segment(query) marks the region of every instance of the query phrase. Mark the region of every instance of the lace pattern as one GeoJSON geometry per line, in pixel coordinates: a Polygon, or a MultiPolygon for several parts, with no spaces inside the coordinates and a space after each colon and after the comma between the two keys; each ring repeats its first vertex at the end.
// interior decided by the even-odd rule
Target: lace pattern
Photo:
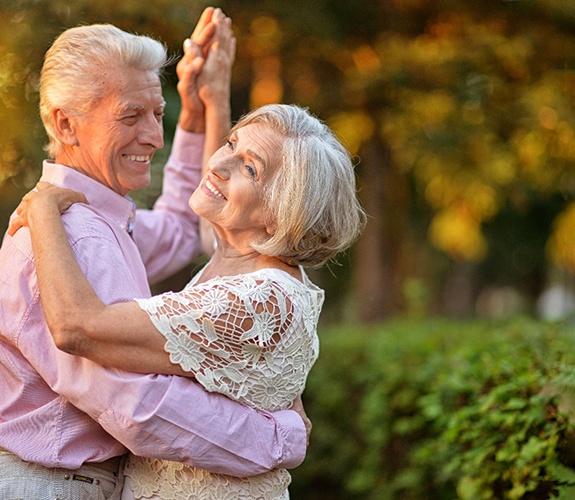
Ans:
{"type": "MultiPolygon", "coordinates": [[[[208,391],[217,392],[256,408],[272,411],[289,408],[295,398],[303,392],[307,376],[319,353],[319,345],[316,332],[319,315],[325,294],[304,275],[304,282],[299,282],[280,270],[265,269],[254,273],[213,279],[197,285],[198,274],[182,292],[170,292],[148,299],[138,299],[138,303],[166,339],[165,349],[173,363],[194,374],[197,380],[208,391]]],[[[238,478],[212,473],[177,463],[131,456],[126,469],[135,498],[149,498],[155,495],[162,499],[210,498],[219,499],[289,499],[287,491],[291,478],[286,470],[280,469],[249,478],[238,478]]]]}
{"type": "Polygon", "coordinates": [[[289,499],[287,488],[291,480],[289,473],[284,469],[277,469],[264,474],[247,478],[239,478],[218,474],[214,474],[179,463],[131,456],[126,464],[125,473],[130,479],[128,483],[134,498],[140,499],[177,500],[187,499],[202,500],[237,500],[241,499],[276,500],[285,500],[289,499]]]}

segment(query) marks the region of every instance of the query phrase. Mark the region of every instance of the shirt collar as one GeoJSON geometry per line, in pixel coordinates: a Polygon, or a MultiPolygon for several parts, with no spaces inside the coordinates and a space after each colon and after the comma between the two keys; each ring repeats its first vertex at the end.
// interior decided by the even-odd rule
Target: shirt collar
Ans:
{"type": "Polygon", "coordinates": [[[110,221],[114,222],[122,229],[127,231],[131,234],[133,228],[135,216],[135,204],[132,199],[127,196],[122,196],[102,184],[87,176],[69,167],[59,164],[57,164],[50,160],[43,161],[43,170],[41,180],[45,181],[83,193],[92,207],[110,221]]]}

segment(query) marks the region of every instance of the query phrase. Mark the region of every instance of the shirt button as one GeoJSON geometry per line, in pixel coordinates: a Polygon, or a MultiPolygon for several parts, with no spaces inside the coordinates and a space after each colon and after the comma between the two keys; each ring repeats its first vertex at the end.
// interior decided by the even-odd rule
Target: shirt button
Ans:
{"type": "Polygon", "coordinates": [[[98,479],[96,479],[95,482],[96,485],[99,485],[100,484],[100,480],[98,479]]]}
{"type": "Polygon", "coordinates": [[[69,480],[70,479],[70,475],[69,474],[65,474],[64,477],[65,480],[69,480]]]}

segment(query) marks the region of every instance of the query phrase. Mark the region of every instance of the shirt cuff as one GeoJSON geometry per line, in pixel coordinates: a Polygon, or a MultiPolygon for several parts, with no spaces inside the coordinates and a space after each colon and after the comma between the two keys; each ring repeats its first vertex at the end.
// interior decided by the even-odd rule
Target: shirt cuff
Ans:
{"type": "Polygon", "coordinates": [[[205,134],[186,131],[177,125],[172,146],[172,150],[169,163],[171,163],[179,166],[184,165],[188,166],[192,165],[201,168],[201,161],[198,165],[197,159],[202,157],[205,138],[205,134]]]}
{"type": "Polygon", "coordinates": [[[304,422],[297,412],[290,410],[283,410],[272,413],[285,447],[278,466],[288,469],[292,469],[298,467],[305,459],[307,448],[307,437],[304,422]]]}

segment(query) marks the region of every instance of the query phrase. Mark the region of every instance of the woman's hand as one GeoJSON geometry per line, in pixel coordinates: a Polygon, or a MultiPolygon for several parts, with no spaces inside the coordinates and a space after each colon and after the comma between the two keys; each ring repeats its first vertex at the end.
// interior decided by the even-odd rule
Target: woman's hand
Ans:
{"type": "Polygon", "coordinates": [[[311,420],[308,418],[303,406],[302,400],[300,395],[292,405],[289,409],[294,411],[298,413],[303,420],[306,431],[306,445],[309,446],[310,435],[313,427],[311,420]]]}
{"type": "Polygon", "coordinates": [[[16,210],[17,216],[12,220],[7,233],[12,236],[22,227],[30,225],[30,218],[34,212],[39,211],[53,210],[60,214],[64,213],[73,203],[89,203],[83,193],[55,186],[47,182],[39,182],[36,186],[36,188],[25,195],[16,210]]]}

